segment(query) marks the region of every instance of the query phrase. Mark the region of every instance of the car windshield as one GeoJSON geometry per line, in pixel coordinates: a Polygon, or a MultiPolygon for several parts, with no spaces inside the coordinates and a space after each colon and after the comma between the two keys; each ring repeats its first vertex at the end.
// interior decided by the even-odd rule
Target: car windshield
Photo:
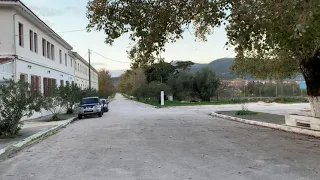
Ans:
{"type": "Polygon", "coordinates": [[[91,104],[98,103],[99,102],[98,98],[84,98],[86,99],[82,99],[81,104],[91,104]]]}
{"type": "Polygon", "coordinates": [[[102,103],[106,103],[106,100],[102,99],[104,100],[101,100],[102,103]]]}

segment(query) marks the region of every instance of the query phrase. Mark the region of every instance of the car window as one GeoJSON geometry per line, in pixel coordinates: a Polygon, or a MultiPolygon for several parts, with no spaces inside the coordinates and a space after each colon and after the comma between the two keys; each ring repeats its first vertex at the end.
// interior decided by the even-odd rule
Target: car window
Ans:
{"type": "Polygon", "coordinates": [[[85,98],[84,100],[83,98],[80,104],[88,104],[99,103],[99,99],[97,98],[85,98]]]}
{"type": "Polygon", "coordinates": [[[101,100],[102,103],[106,103],[106,100],[101,100]]]}

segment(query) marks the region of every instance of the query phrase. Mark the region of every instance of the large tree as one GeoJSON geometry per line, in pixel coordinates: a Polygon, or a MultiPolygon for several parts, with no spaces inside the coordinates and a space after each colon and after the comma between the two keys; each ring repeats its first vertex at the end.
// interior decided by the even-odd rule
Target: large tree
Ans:
{"type": "Polygon", "coordinates": [[[104,69],[100,69],[102,70],[99,70],[99,94],[106,97],[112,95],[114,92],[115,94],[115,89],[114,84],[113,84],[111,75],[108,70],[104,69]]]}
{"type": "MultiPolygon", "coordinates": [[[[139,63],[149,63],[152,59],[153,55],[156,55],[163,51],[166,43],[174,41],[182,37],[184,31],[191,25],[195,28],[195,35],[201,39],[205,39],[205,35],[212,32],[212,28],[219,26],[223,23],[227,24],[227,32],[230,44],[235,47],[237,54],[236,64],[243,63],[242,67],[249,65],[240,61],[248,60],[252,65],[267,62],[277,67],[276,70],[282,72],[289,77],[299,68],[304,76],[306,82],[313,115],[320,118],[320,30],[320,21],[319,0],[284,0],[280,1],[270,0],[157,0],[91,0],[88,4],[87,16],[89,20],[88,30],[95,29],[99,31],[103,30],[106,35],[106,43],[112,44],[114,40],[118,38],[123,34],[130,32],[130,38],[136,43],[130,52],[131,56],[140,57],[133,59],[139,63]]],[[[273,72],[261,67],[262,72],[267,72],[266,77],[272,76],[273,72]]]]}
{"type": "Polygon", "coordinates": [[[167,82],[169,76],[175,71],[175,67],[169,63],[162,61],[161,62],[153,64],[145,68],[145,73],[147,80],[148,84],[149,83],[153,81],[159,81],[164,83],[167,82]]]}

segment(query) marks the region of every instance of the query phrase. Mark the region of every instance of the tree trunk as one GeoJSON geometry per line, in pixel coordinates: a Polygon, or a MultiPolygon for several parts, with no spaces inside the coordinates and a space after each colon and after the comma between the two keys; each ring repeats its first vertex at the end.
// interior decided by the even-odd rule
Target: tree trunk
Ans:
{"type": "Polygon", "coordinates": [[[305,59],[301,61],[300,62],[300,68],[302,72],[306,82],[307,87],[307,91],[311,108],[312,116],[320,118],[320,55],[318,51],[313,57],[309,59],[305,59]]]}

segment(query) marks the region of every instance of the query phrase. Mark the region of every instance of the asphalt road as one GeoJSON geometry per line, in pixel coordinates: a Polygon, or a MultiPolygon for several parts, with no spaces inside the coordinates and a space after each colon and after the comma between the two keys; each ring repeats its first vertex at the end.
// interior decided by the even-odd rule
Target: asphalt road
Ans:
{"type": "Polygon", "coordinates": [[[117,95],[115,101],[111,102],[110,111],[101,118],[92,118],[80,120],[64,129],[60,132],[21,152],[12,158],[0,163],[0,180],[9,180],[107,180],[186,180],[190,179],[199,180],[216,180],[231,179],[242,180],[246,179],[277,180],[320,179],[320,146],[319,139],[229,121],[209,116],[201,108],[195,109],[181,108],[155,109],[146,105],[123,99],[121,95],[117,95]]]}

